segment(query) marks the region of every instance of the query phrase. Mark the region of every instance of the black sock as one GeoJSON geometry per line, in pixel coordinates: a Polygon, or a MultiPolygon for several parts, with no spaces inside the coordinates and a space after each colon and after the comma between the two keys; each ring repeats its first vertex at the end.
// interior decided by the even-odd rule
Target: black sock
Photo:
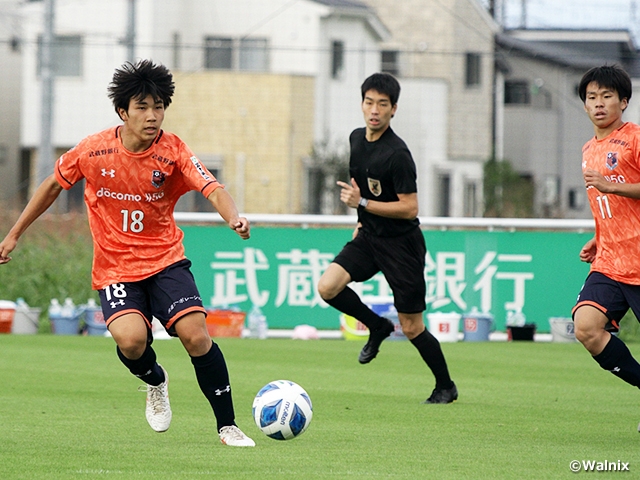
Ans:
{"type": "Polygon", "coordinates": [[[445,359],[440,345],[437,339],[426,329],[423,332],[411,340],[412,343],[416,348],[425,362],[434,374],[436,382],[436,389],[448,389],[452,388],[454,384],[450,377],[445,359]]]}
{"type": "Polygon", "coordinates": [[[353,317],[361,322],[372,331],[378,328],[382,325],[382,319],[361,301],[360,297],[349,287],[345,287],[337,296],[329,300],[324,299],[329,305],[343,313],[353,317]]]}
{"type": "Polygon", "coordinates": [[[211,405],[216,418],[218,431],[225,426],[235,425],[235,418],[228,372],[224,356],[216,343],[212,341],[212,346],[208,353],[202,356],[196,357],[191,357],[191,361],[194,367],[198,383],[203,393],[211,405]]]}
{"type": "Polygon", "coordinates": [[[617,337],[611,334],[611,338],[601,353],[593,357],[602,368],[609,371],[626,382],[632,385],[640,388],[640,365],[633,357],[627,346],[617,337]]]}
{"type": "Polygon", "coordinates": [[[127,359],[118,347],[116,347],[118,357],[121,361],[130,371],[134,375],[146,383],[155,386],[159,385],[165,381],[165,376],[163,371],[156,361],[156,353],[150,345],[148,345],[140,358],[135,360],[127,359]]]}

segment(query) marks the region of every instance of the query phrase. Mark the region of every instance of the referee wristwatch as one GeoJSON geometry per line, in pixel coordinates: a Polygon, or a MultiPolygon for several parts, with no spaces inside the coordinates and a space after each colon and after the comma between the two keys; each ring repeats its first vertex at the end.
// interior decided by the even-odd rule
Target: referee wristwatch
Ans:
{"type": "Polygon", "coordinates": [[[365,209],[369,202],[369,200],[363,197],[361,197],[358,203],[358,207],[364,209],[365,209]]]}

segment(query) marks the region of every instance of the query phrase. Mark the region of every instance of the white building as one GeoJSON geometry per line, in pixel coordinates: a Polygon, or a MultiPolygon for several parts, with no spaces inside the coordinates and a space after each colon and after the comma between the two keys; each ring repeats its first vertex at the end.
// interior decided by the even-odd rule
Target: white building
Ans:
{"type": "Polygon", "coordinates": [[[25,189],[21,188],[25,178],[25,173],[20,171],[20,136],[19,123],[20,114],[21,50],[22,46],[21,37],[21,24],[18,6],[19,0],[0,0],[0,199],[7,208],[17,208],[24,200],[25,189]]]}
{"type": "MultiPolygon", "coordinates": [[[[367,76],[381,69],[380,43],[389,38],[389,33],[370,7],[356,0],[302,0],[295,2],[284,0],[163,0],[135,0],[135,58],[149,58],[167,65],[172,71],[193,72],[205,70],[227,70],[310,76],[315,78],[314,142],[323,142],[345,152],[350,131],[364,124],[360,107],[360,85],[367,76]]],[[[105,92],[115,70],[127,60],[128,0],[111,0],[107,2],[90,2],[79,0],[56,1],[54,32],[55,77],[52,138],[58,154],[72,146],[85,136],[120,122],[105,92]]],[[[446,116],[447,103],[440,101],[448,95],[445,81],[416,79],[403,83],[399,112],[392,125],[411,147],[422,181],[432,177],[429,165],[446,163],[446,124],[439,124],[446,116]]],[[[40,139],[40,117],[41,89],[39,74],[39,40],[43,31],[43,1],[31,1],[22,6],[23,60],[22,64],[21,145],[31,156],[25,156],[26,170],[32,169],[40,139]]],[[[435,215],[432,184],[421,185],[420,215],[435,215]]],[[[69,194],[72,204],[82,202],[77,192],[69,194]]],[[[225,100],[220,98],[220,111],[211,111],[212,116],[224,112],[225,100]]],[[[278,118],[266,118],[264,122],[277,122],[278,118]]]]}

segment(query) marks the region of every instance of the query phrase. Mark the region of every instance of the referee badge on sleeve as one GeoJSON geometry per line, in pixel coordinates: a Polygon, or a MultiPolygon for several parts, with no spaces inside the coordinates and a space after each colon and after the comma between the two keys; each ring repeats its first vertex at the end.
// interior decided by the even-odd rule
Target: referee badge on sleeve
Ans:
{"type": "Polygon", "coordinates": [[[370,178],[367,178],[368,182],[368,186],[370,191],[374,196],[378,197],[382,192],[381,186],[381,182],[378,180],[370,178]]]}

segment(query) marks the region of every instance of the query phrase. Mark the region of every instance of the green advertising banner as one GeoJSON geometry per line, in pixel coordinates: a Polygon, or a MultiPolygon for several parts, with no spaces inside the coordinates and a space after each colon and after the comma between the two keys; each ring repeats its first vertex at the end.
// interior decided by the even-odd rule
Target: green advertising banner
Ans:
{"type": "MultiPolygon", "coordinates": [[[[536,323],[538,332],[549,332],[549,317],[568,317],[590,266],[579,261],[578,254],[583,245],[593,236],[593,232],[546,231],[425,230],[424,234],[428,249],[425,272],[427,287],[427,312],[454,312],[462,314],[475,310],[493,314],[496,330],[504,331],[508,312],[522,311],[528,323],[536,323]]],[[[253,304],[260,306],[272,329],[290,329],[303,323],[322,329],[339,329],[339,313],[321,300],[316,289],[318,279],[334,257],[351,237],[353,229],[338,226],[317,228],[252,226],[251,239],[243,241],[226,226],[180,226],[185,233],[185,247],[205,305],[216,307],[238,307],[247,313],[253,304]]],[[[383,276],[377,275],[366,283],[352,285],[365,302],[386,299],[392,304],[392,295],[383,276]]]]}

